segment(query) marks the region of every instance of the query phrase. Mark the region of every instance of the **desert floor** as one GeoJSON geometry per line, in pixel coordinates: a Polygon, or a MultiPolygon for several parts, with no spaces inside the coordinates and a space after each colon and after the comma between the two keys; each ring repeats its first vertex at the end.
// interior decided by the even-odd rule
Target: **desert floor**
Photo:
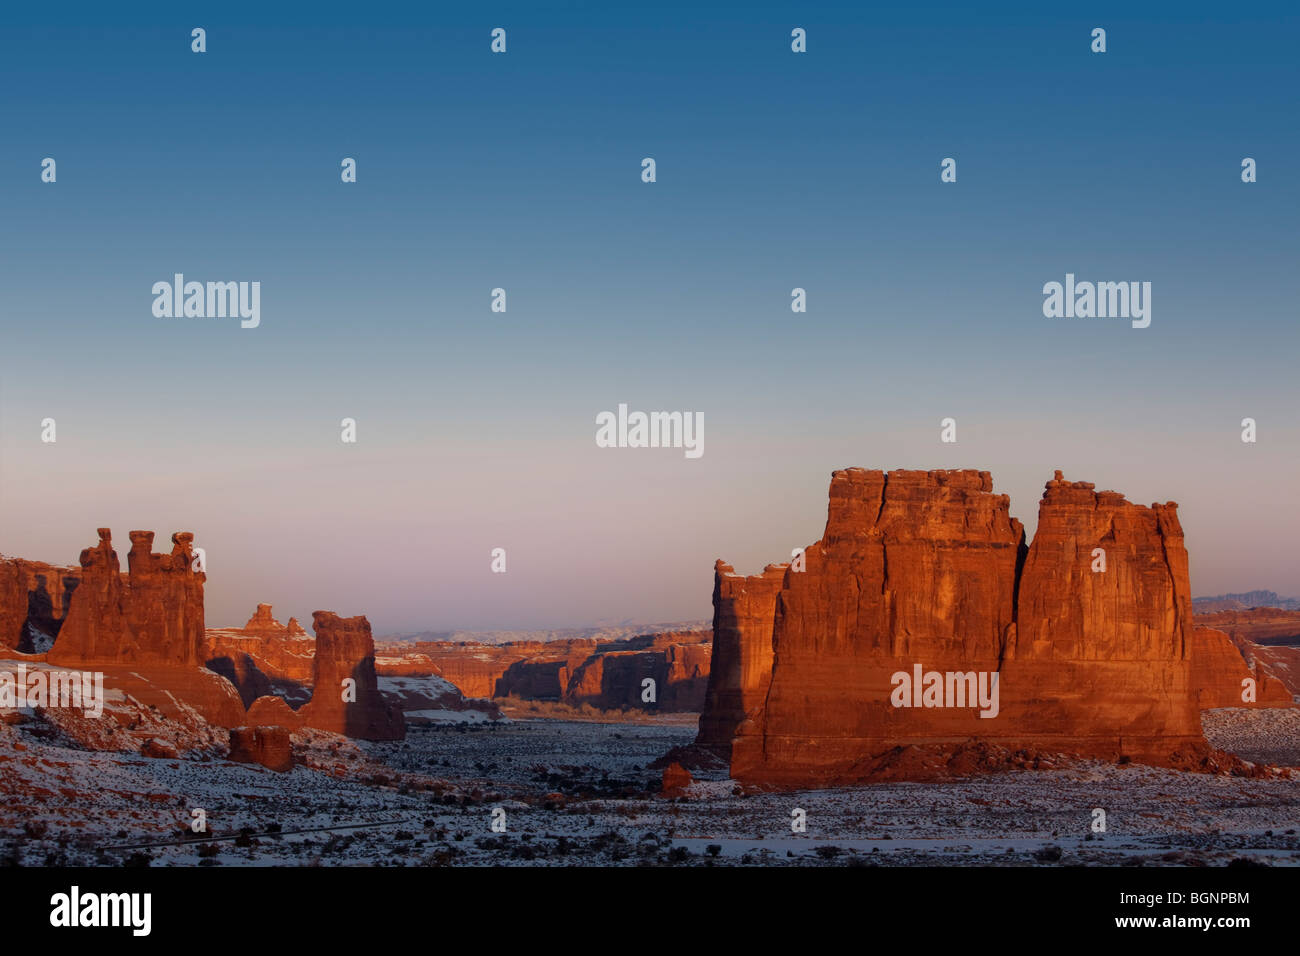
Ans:
{"type": "MultiPolygon", "coordinates": [[[[660,775],[646,766],[671,747],[693,739],[694,720],[679,716],[638,724],[537,720],[413,727],[403,743],[359,743],[315,731],[294,736],[303,765],[283,774],[214,757],[171,759],[77,749],[35,719],[0,726],[0,852],[9,863],[135,865],[729,865],[1156,865],[1300,865],[1300,779],[1251,779],[1088,762],[1049,771],[1018,771],[943,783],[898,783],[779,794],[746,792],[727,779],[701,779],[679,800],[654,796],[660,775]],[[790,830],[794,810],[805,811],[806,833],[790,830]],[[206,833],[191,830],[196,808],[206,816],[206,833]],[[1094,832],[1095,809],[1105,810],[1105,832],[1094,832]]],[[[1211,742],[1249,758],[1300,765],[1300,711],[1226,710],[1205,715],[1211,742]]]]}

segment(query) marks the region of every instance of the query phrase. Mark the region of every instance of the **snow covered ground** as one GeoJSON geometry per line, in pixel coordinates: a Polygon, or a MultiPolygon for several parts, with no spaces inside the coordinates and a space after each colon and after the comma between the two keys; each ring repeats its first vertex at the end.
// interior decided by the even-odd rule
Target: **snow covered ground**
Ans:
{"type": "MultiPolygon", "coordinates": [[[[1060,770],[1012,772],[948,783],[897,783],[791,793],[755,793],[722,779],[696,781],[683,800],[654,796],[660,775],[646,766],[671,747],[691,741],[695,729],[684,722],[612,724],[539,720],[413,724],[405,741],[370,745],[311,730],[293,737],[300,766],[285,774],[223,760],[208,748],[173,760],[80,749],[55,726],[31,719],[0,725],[0,862],[181,865],[572,865],[576,864],[785,865],[1222,865],[1244,858],[1270,865],[1300,865],[1300,779],[1213,776],[1091,761],[1060,770]],[[194,810],[203,810],[207,831],[193,833],[194,810]],[[791,831],[795,810],[803,810],[806,832],[791,831]],[[1104,810],[1105,831],[1093,829],[1104,810]]],[[[1207,717],[1207,732],[1249,746],[1297,745],[1300,715],[1260,710],[1217,712],[1207,717]]]]}

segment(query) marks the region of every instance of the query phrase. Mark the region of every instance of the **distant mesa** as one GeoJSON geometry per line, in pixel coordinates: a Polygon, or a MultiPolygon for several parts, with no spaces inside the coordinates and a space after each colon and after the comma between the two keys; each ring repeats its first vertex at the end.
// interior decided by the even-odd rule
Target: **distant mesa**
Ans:
{"type": "Polygon", "coordinates": [[[389,642],[380,645],[379,673],[386,676],[432,674],[449,681],[467,697],[488,699],[514,697],[526,700],[557,702],[576,707],[698,713],[703,706],[711,659],[711,630],[646,634],[619,640],[569,639],[511,642],[495,645],[466,642],[389,642]],[[654,703],[643,700],[647,678],[654,682],[654,703]]]}
{"type": "Polygon", "coordinates": [[[1270,590],[1255,590],[1247,592],[1232,593],[1209,597],[1193,598],[1193,611],[1198,614],[1270,608],[1293,611],[1300,611],[1300,598],[1284,598],[1270,590]]]}
{"type": "Polygon", "coordinates": [[[431,630],[383,635],[376,637],[377,643],[392,647],[403,644],[424,643],[440,643],[486,645],[547,643],[586,640],[603,644],[616,641],[634,639],[648,634],[706,632],[711,628],[708,620],[693,621],[642,623],[620,622],[573,628],[554,628],[499,630],[431,630]]]}

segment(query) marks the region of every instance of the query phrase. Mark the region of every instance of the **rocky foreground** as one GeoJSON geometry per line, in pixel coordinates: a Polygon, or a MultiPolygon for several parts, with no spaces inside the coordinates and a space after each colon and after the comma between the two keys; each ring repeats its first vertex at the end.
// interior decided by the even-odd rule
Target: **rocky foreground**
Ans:
{"type": "MultiPolygon", "coordinates": [[[[649,766],[659,754],[694,738],[690,721],[670,716],[648,725],[546,722],[427,724],[398,742],[359,742],[311,729],[293,734],[294,768],[286,773],[224,759],[216,749],[163,757],[89,751],[39,717],[0,726],[0,855],[12,863],[181,866],[280,865],[782,865],[1215,866],[1300,864],[1300,808],[1296,780],[1192,773],[1133,764],[1041,760],[1038,769],[1017,769],[922,784],[901,782],[777,793],[746,788],[722,774],[705,774],[671,799],[656,793],[661,775],[649,766]],[[804,810],[806,832],[790,830],[795,810],[804,810]],[[193,832],[194,810],[203,810],[207,832],[193,832]]],[[[1255,748],[1294,766],[1300,763],[1300,711],[1234,709],[1206,713],[1205,732],[1218,747],[1255,748]]]]}

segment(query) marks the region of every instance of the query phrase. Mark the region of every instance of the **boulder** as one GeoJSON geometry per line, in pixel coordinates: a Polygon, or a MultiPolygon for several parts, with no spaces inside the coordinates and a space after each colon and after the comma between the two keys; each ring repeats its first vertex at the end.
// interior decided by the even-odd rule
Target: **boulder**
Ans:
{"type": "Polygon", "coordinates": [[[693,784],[693,778],[690,772],[679,763],[673,762],[663,769],[662,778],[661,797],[678,797],[683,795],[686,788],[693,784]]]}
{"type": "Polygon", "coordinates": [[[290,731],[282,726],[248,726],[231,729],[229,759],[236,762],[256,763],[278,772],[287,772],[293,768],[293,758],[290,731]]]}

